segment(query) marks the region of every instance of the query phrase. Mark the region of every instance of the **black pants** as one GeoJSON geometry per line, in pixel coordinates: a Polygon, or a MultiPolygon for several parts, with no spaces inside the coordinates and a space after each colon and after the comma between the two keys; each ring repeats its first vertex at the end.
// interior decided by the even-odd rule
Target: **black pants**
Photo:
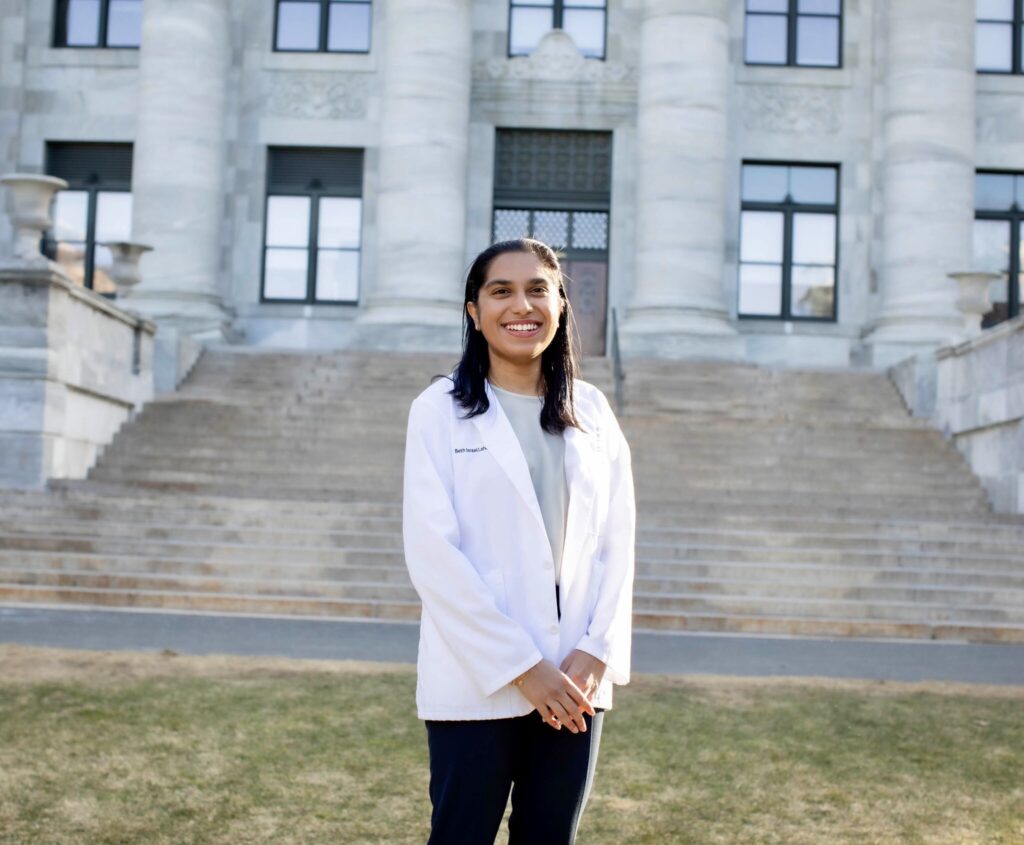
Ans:
{"type": "Polygon", "coordinates": [[[587,800],[595,772],[604,714],[599,708],[593,717],[583,714],[588,731],[575,734],[565,727],[558,731],[544,723],[535,710],[522,717],[486,720],[446,721],[425,720],[430,761],[431,834],[427,845],[493,845],[511,792],[512,810],[509,820],[509,845],[570,845],[575,842],[576,831],[587,800]]]}

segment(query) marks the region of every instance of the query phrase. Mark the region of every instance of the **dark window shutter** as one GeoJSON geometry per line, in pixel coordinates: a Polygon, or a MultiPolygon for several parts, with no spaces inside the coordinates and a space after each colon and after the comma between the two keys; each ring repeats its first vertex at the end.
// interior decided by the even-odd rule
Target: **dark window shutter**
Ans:
{"type": "Polygon", "coordinates": [[[46,153],[46,173],[67,180],[72,188],[96,187],[114,190],[130,190],[132,174],[132,145],[121,143],[48,142],[46,153]]]}
{"type": "Polygon", "coordinates": [[[268,193],[305,193],[311,191],[320,191],[343,196],[358,197],[362,195],[363,149],[329,148],[271,148],[269,152],[268,193]]]}
{"type": "Polygon", "coordinates": [[[494,200],[496,205],[521,205],[571,209],[607,209],[610,204],[612,136],[609,132],[513,129],[498,129],[496,142],[494,200]]]}

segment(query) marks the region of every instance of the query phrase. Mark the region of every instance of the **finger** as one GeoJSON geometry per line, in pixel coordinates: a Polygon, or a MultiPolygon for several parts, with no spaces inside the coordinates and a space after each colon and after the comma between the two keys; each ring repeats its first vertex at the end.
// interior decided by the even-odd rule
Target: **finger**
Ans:
{"type": "Polygon", "coordinates": [[[552,708],[563,725],[575,734],[580,732],[582,725],[582,730],[586,731],[586,726],[582,719],[582,716],[578,716],[575,706],[569,701],[556,701],[552,708]]]}
{"type": "Polygon", "coordinates": [[[593,716],[595,712],[587,694],[569,679],[570,683],[566,690],[567,693],[574,702],[579,705],[581,709],[593,716]]]}
{"type": "Polygon", "coordinates": [[[546,713],[544,717],[544,722],[553,729],[560,730],[562,726],[562,721],[550,705],[546,705],[546,713]]]}

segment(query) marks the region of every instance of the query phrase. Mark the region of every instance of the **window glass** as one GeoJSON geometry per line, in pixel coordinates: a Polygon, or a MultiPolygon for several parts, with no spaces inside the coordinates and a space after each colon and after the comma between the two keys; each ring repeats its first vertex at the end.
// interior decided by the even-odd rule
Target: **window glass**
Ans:
{"type": "Polygon", "coordinates": [[[815,214],[795,213],[793,217],[793,234],[792,259],[795,264],[819,264],[832,265],[835,260],[835,235],[836,217],[830,214],[815,214]]]}
{"type": "Polygon", "coordinates": [[[552,29],[553,23],[553,13],[550,9],[519,7],[513,7],[511,11],[510,32],[510,44],[509,51],[511,55],[529,55],[546,33],[552,29]]]}
{"type": "Polygon", "coordinates": [[[529,210],[520,210],[498,209],[494,213],[494,238],[495,242],[525,237],[529,235],[529,210]]]}
{"type": "Polygon", "coordinates": [[[1024,210],[1024,176],[1016,176],[1015,181],[1016,188],[1015,195],[1015,199],[1018,209],[1024,210]]]}
{"type": "Polygon", "coordinates": [[[97,196],[95,238],[97,242],[106,241],[130,241],[131,233],[132,195],[127,192],[106,192],[100,191],[97,196]]]}
{"type": "Polygon", "coordinates": [[[563,14],[563,28],[572,38],[584,56],[601,59],[604,55],[604,42],[605,12],[600,10],[586,9],[572,10],[566,9],[563,14]]]}
{"type": "Polygon", "coordinates": [[[66,44],[70,46],[94,46],[99,44],[100,0],[69,0],[67,12],[66,27],[66,44]]]}
{"type": "Polygon", "coordinates": [[[308,257],[308,251],[304,249],[279,249],[271,248],[266,250],[266,262],[264,278],[264,297],[270,299],[293,299],[302,300],[306,299],[308,257]]]}
{"type": "MultiPolygon", "coordinates": [[[[605,0],[563,0],[564,7],[587,7],[604,9],[606,5],[605,0]]],[[[552,5],[553,0],[543,0],[536,5],[552,5]]],[[[533,3],[533,0],[528,1],[533,3]]]]}
{"type": "Polygon", "coordinates": [[[608,243],[608,214],[599,212],[574,212],[572,223],[572,237],[574,249],[607,249],[608,243]]]}
{"type": "Polygon", "coordinates": [[[792,278],[790,312],[795,316],[818,317],[831,317],[834,309],[834,268],[830,266],[826,267],[808,267],[794,266],[792,270],[792,278]]]}
{"type": "Polygon", "coordinates": [[[783,243],[784,217],[781,212],[743,211],[741,215],[741,241],[740,260],[744,262],[756,262],[781,263],[783,259],[783,243]]]}
{"type": "Polygon", "coordinates": [[[280,50],[319,50],[320,16],[320,2],[282,2],[278,7],[278,14],[276,47],[280,50]]]}
{"type": "Polygon", "coordinates": [[[319,199],[318,246],[322,248],[359,248],[360,242],[361,208],[362,200],[357,198],[340,198],[327,197],[319,199]]]}
{"type": "Polygon", "coordinates": [[[343,301],[356,301],[358,297],[359,263],[361,253],[350,250],[322,250],[318,250],[315,292],[316,300],[343,301]]]}
{"type": "Polygon", "coordinates": [[[839,62],[839,19],[832,17],[812,17],[798,16],[797,21],[797,53],[796,60],[798,65],[829,66],[837,66],[839,62]]]}
{"type": "Polygon", "coordinates": [[[836,15],[840,15],[840,0],[799,0],[797,9],[799,13],[806,13],[836,15]]]}
{"type": "Polygon", "coordinates": [[[785,64],[787,60],[787,47],[788,37],[787,18],[783,16],[748,15],[746,22],[745,60],[749,63],[785,64]]]}
{"type": "Polygon", "coordinates": [[[371,6],[365,3],[333,3],[330,5],[327,50],[332,51],[363,52],[370,50],[371,6]]]}
{"type": "Polygon", "coordinates": [[[754,12],[777,12],[784,13],[788,12],[789,0],[747,0],[747,11],[754,12]]]}
{"type": "Polygon", "coordinates": [[[1011,223],[1007,220],[995,220],[975,219],[973,231],[973,265],[979,272],[1007,273],[1010,265],[1010,241],[1011,223]]]}
{"type": "Polygon", "coordinates": [[[836,203],[836,170],[832,168],[794,167],[790,169],[790,193],[794,201],[802,203],[831,204],[836,203]]]}
{"type": "Polygon", "coordinates": [[[310,198],[303,197],[271,196],[268,200],[266,246],[307,248],[309,239],[310,198]]]}
{"type": "Polygon", "coordinates": [[[82,242],[86,241],[88,206],[88,195],[86,191],[64,190],[57,193],[54,200],[53,221],[53,229],[56,240],[82,242]]]}
{"type": "Polygon", "coordinates": [[[783,166],[745,165],[742,168],[742,199],[751,201],[772,202],[782,202],[787,197],[789,168],[783,166]]]}
{"type": "Polygon", "coordinates": [[[781,312],[782,270],[781,266],[743,264],[740,268],[738,309],[740,313],[757,315],[778,316],[781,312]]]}
{"type": "Polygon", "coordinates": [[[982,210],[1009,210],[1014,201],[1015,179],[1013,175],[1007,174],[977,173],[975,180],[975,208],[982,210]]]}
{"type": "Polygon", "coordinates": [[[111,47],[138,47],[141,42],[142,4],[141,0],[110,0],[108,15],[107,34],[107,45],[111,47]]]}
{"type": "Polygon", "coordinates": [[[976,19],[993,20],[1012,21],[1013,17],[1014,5],[1015,0],[976,0],[976,19]]]}
{"type": "Polygon", "coordinates": [[[562,211],[535,211],[533,225],[533,237],[556,249],[565,248],[568,244],[568,221],[569,213],[562,211]]]}
{"type": "Polygon", "coordinates": [[[975,29],[976,51],[976,66],[977,70],[998,71],[1012,71],[1012,25],[993,23],[977,23],[975,29]]]}

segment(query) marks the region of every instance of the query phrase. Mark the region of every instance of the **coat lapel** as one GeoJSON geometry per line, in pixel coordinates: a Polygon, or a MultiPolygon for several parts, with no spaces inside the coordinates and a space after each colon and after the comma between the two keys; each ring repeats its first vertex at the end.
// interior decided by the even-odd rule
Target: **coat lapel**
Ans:
{"type": "Polygon", "coordinates": [[[593,463],[599,456],[595,449],[597,434],[593,426],[581,420],[587,431],[583,432],[573,426],[565,429],[565,470],[569,493],[569,500],[560,578],[560,594],[565,595],[569,591],[577,569],[578,560],[585,540],[596,489],[594,480],[593,463]]]}
{"type": "Polygon", "coordinates": [[[548,537],[524,453],[511,425],[489,383],[485,381],[485,387],[490,406],[486,412],[471,418],[489,452],[509,478],[531,512],[540,528],[543,536],[548,537]]]}

